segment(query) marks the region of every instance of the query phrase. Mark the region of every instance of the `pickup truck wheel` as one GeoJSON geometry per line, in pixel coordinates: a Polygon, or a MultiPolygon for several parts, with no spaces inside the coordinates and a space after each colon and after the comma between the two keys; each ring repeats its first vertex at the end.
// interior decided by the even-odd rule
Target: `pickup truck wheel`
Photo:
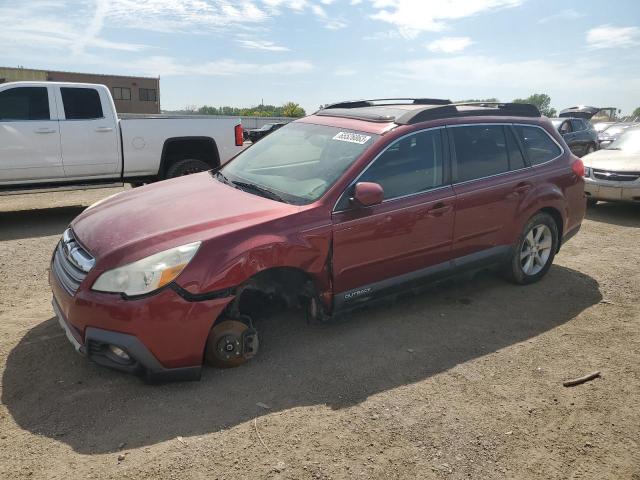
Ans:
{"type": "Polygon", "coordinates": [[[553,261],[558,245],[558,230],[555,220],[549,215],[545,213],[538,213],[531,218],[524,228],[520,237],[513,250],[512,256],[506,271],[508,278],[515,283],[523,285],[533,283],[541,279],[548,271],[553,261]]]}
{"type": "Polygon", "coordinates": [[[205,358],[205,362],[210,365],[221,368],[229,368],[236,367],[245,363],[257,353],[258,347],[258,337],[256,331],[243,322],[234,320],[223,320],[217,322],[212,329],[207,340],[205,358]]]}
{"type": "Polygon", "coordinates": [[[201,160],[195,159],[185,159],[176,162],[169,167],[166,174],[166,178],[173,178],[200,172],[206,171],[211,169],[211,166],[205,162],[201,160]]]}

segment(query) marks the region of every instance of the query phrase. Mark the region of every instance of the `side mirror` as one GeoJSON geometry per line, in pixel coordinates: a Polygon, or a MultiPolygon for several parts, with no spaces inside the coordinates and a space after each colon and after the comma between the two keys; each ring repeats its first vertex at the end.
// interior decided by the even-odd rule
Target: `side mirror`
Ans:
{"type": "Polygon", "coordinates": [[[384,196],[384,191],[381,185],[371,182],[360,182],[355,185],[354,197],[351,199],[353,203],[365,207],[376,205],[382,203],[384,196]]]}

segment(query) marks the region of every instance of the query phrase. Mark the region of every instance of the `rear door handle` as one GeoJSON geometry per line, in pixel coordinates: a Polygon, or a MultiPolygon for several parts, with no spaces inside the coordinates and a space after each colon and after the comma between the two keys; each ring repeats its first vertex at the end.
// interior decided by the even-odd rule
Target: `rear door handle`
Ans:
{"type": "Polygon", "coordinates": [[[35,130],[35,133],[42,134],[48,134],[55,133],[56,131],[55,129],[49,128],[43,127],[45,128],[39,128],[35,130]]]}
{"type": "Polygon", "coordinates": [[[105,132],[109,132],[113,131],[113,128],[111,127],[98,127],[94,130],[97,132],[101,132],[101,133],[105,132]]]}
{"type": "Polygon", "coordinates": [[[438,202],[432,207],[428,210],[428,215],[431,217],[438,217],[443,215],[451,211],[452,209],[452,205],[447,205],[441,202],[438,202]]]}

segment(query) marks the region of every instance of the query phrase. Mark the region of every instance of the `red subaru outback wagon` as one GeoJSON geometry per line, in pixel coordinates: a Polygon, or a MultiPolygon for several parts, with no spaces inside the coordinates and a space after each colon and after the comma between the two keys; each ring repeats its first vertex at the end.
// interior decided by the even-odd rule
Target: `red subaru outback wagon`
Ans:
{"type": "Polygon", "coordinates": [[[547,119],[533,105],[499,104],[458,104],[436,99],[396,99],[346,102],[332,105],[287,125],[244,151],[220,169],[166,181],[124,192],[94,204],[73,221],[53,253],[50,277],[54,311],[76,349],[101,365],[144,375],[148,379],[199,379],[202,363],[225,367],[239,365],[256,354],[259,343],[254,314],[268,302],[302,307],[310,320],[321,321],[417,281],[437,279],[463,270],[500,266],[512,281],[526,285],[544,277],[561,245],[579,230],[585,211],[583,167],[547,119]]]}

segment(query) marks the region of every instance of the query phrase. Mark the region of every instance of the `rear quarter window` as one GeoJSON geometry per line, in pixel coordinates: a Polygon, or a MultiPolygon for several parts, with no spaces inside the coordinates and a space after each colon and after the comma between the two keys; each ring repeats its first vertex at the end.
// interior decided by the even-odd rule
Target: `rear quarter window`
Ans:
{"type": "Polygon", "coordinates": [[[554,141],[545,130],[539,127],[520,125],[515,125],[515,129],[520,139],[530,161],[531,165],[538,165],[552,160],[561,155],[562,151],[558,145],[554,141]]]}

